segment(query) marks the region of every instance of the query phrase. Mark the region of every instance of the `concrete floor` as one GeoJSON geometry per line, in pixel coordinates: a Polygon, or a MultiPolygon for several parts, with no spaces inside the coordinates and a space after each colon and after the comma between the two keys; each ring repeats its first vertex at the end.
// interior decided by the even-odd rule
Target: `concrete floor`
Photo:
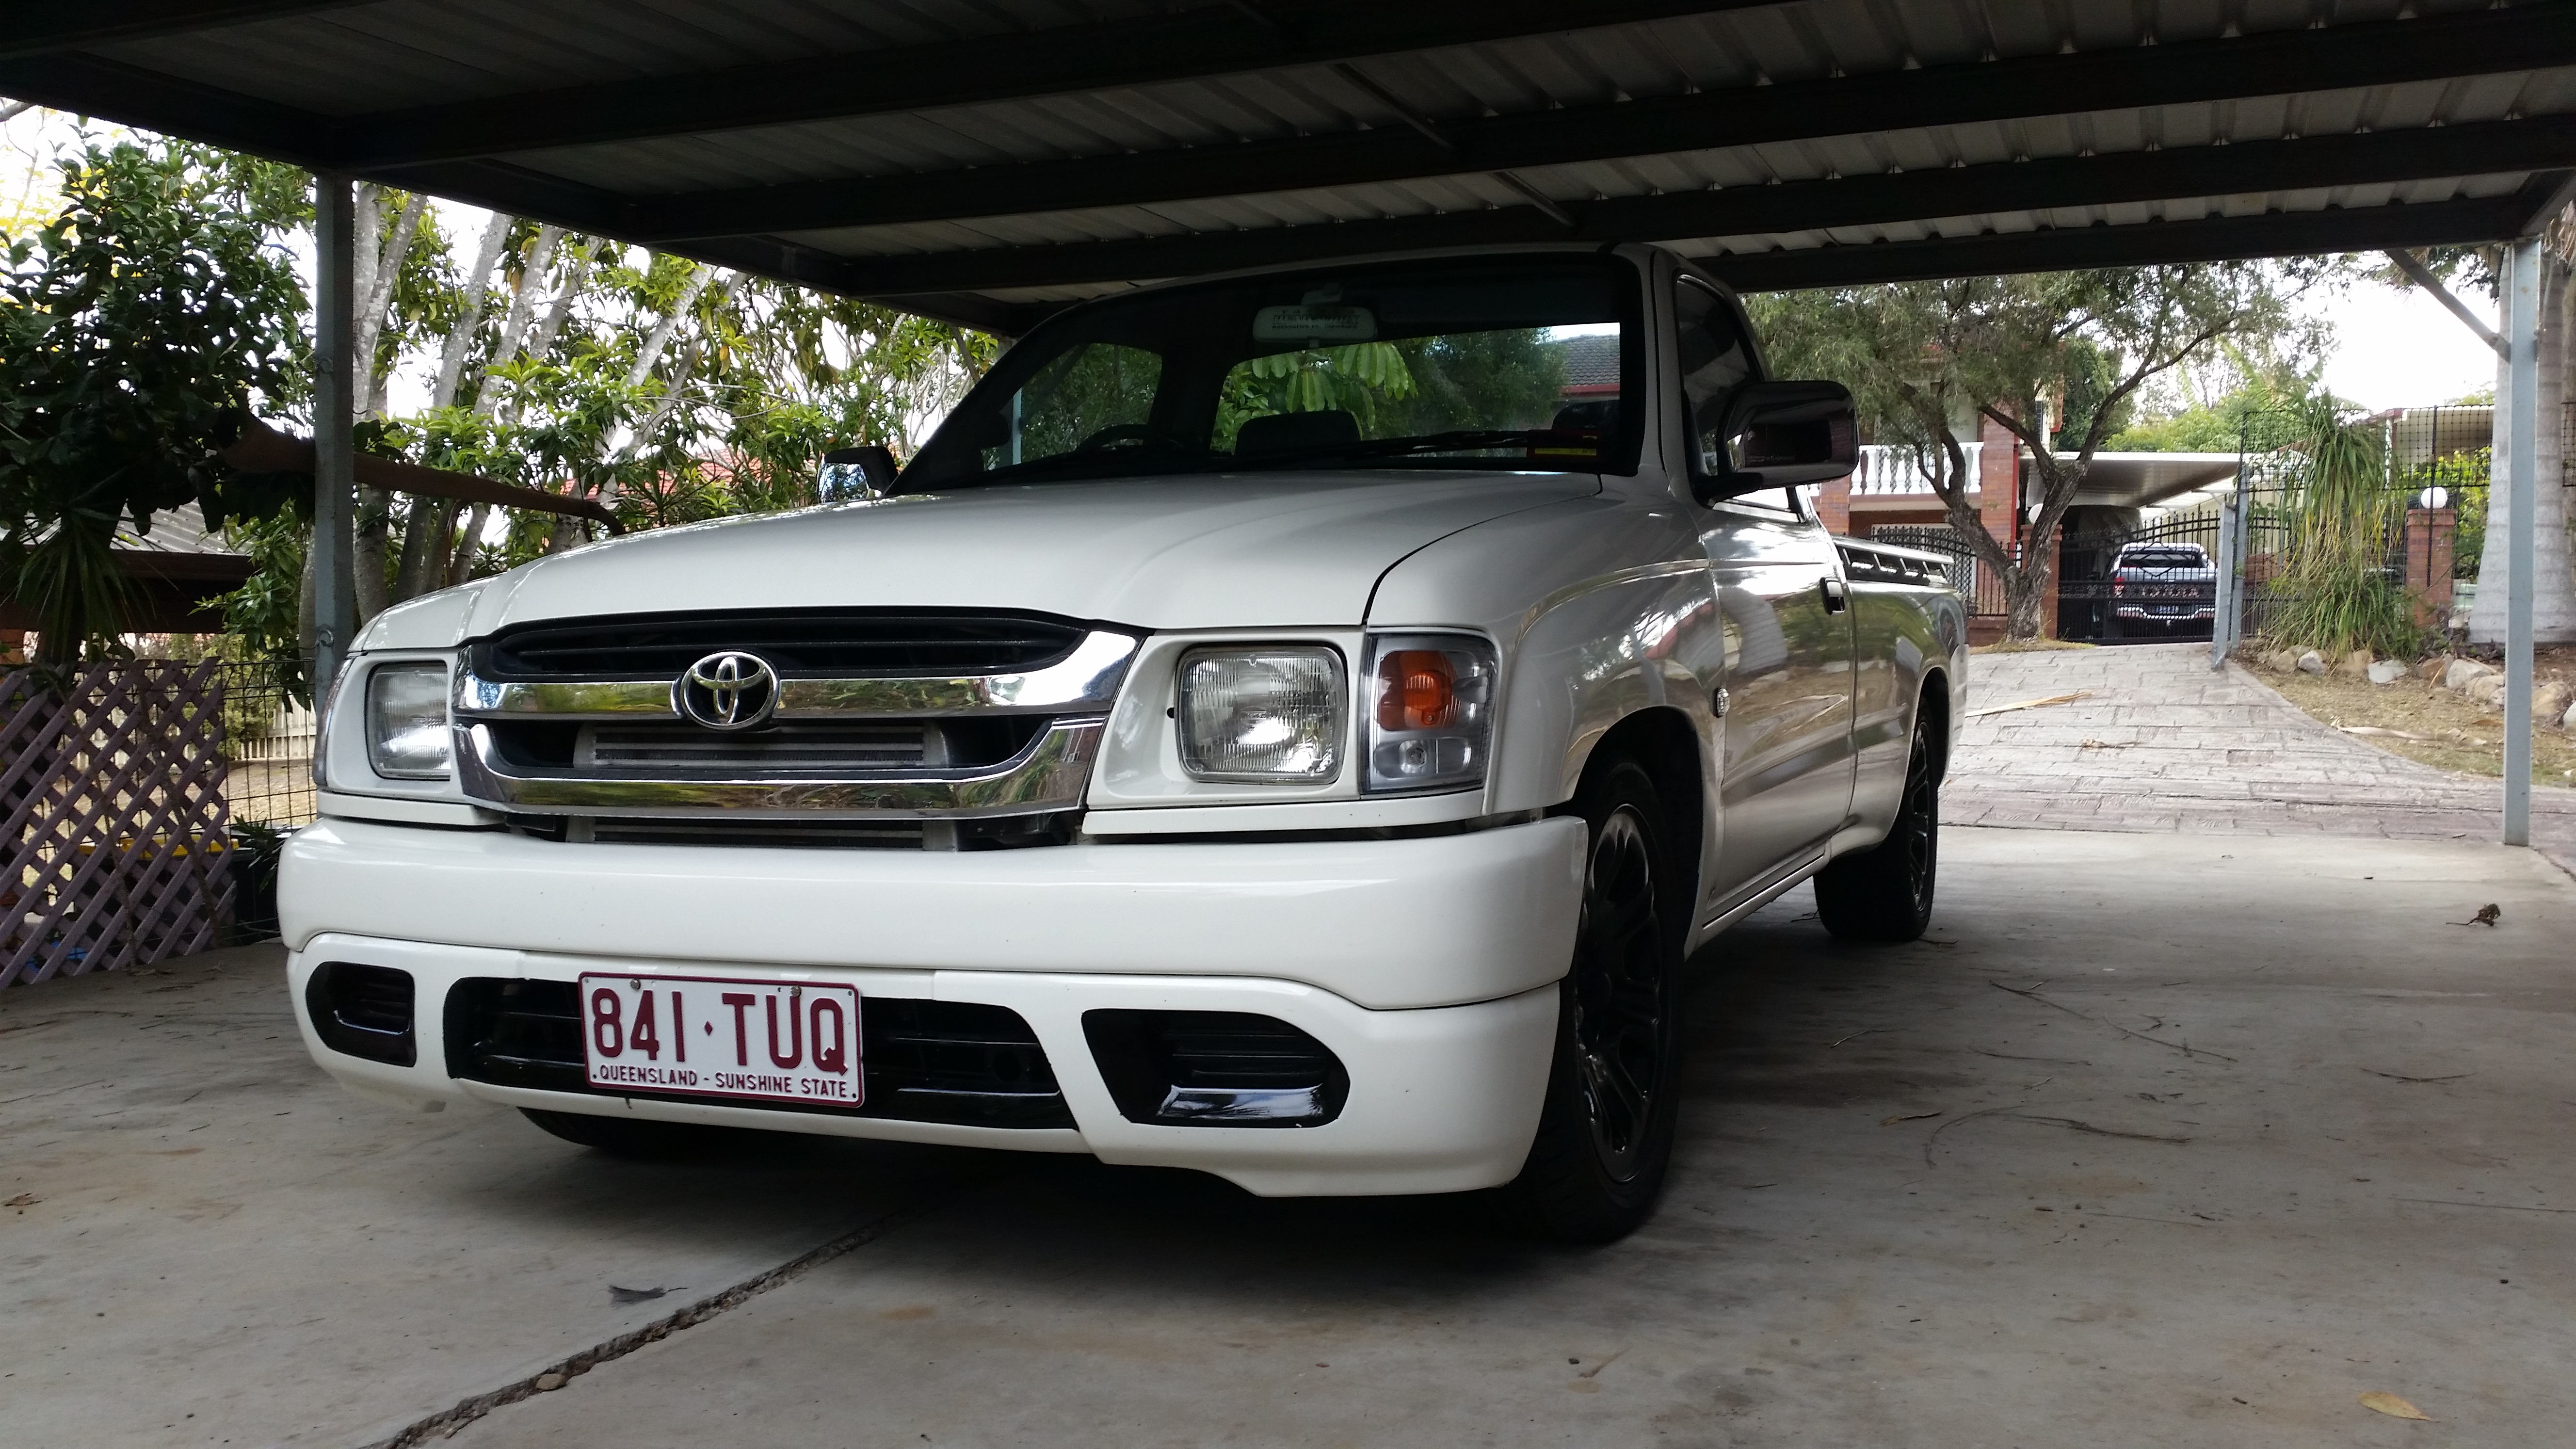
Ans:
{"type": "Polygon", "coordinates": [[[336,1093],[300,1058],[269,950],[197,959],[160,978],[81,978],[0,997],[0,1196],[42,1199],[0,1212],[0,1426],[10,1445],[370,1444],[478,1396],[519,1397],[457,1426],[457,1445],[2011,1445],[2516,1445],[2563,1442],[2576,1405],[2576,1170],[2566,1146],[2576,1125],[2576,886],[2537,855],[2475,844],[1952,829],[1933,942],[1883,951],[1834,947],[1799,891],[1703,955],[1681,1159],[1659,1218],[1621,1245],[1573,1252],[1496,1236],[1471,1202],[1255,1201],[1213,1180],[1088,1162],[826,1144],[690,1165],[624,1165],[556,1143],[511,1116],[406,1117],[336,1093]],[[541,1394],[523,1386],[552,1365],[872,1222],[881,1232],[797,1277],[541,1394]],[[2402,1394],[2440,1422],[2408,1425],[2359,1406],[2367,1390],[2402,1394]],[[610,1286],[671,1291],[621,1307],[610,1286]],[[2453,926],[2492,900],[2498,926],[2453,926]]]}

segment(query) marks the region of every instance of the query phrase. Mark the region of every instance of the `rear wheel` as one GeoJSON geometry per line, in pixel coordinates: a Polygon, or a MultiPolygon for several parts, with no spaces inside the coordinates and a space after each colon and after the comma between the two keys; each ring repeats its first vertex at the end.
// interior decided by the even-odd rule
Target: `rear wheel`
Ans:
{"type": "Polygon", "coordinates": [[[1555,1050],[1538,1132],[1524,1169],[1505,1192],[1515,1216],[1540,1235],[1571,1242],[1607,1242],[1626,1235],[1650,1216],[1669,1164],[1677,1112],[1679,956],[1690,888],[1672,876],[1669,828],[1651,778],[1633,759],[1604,761],[1576,798],[1591,837],[1574,959],[1563,984],[1555,1050]]]}
{"type": "Polygon", "coordinates": [[[1918,939],[1928,927],[1934,905],[1938,847],[1938,796],[1929,723],[1918,722],[1911,746],[1900,808],[1889,834],[1877,847],[1838,858],[1814,879],[1819,921],[1836,937],[1851,941],[1897,943],[1918,939]]]}
{"type": "Polygon", "coordinates": [[[535,1125],[556,1138],[621,1157],[640,1159],[670,1159],[710,1155],[743,1147],[754,1134],[736,1129],[626,1117],[613,1117],[522,1108],[522,1114],[535,1125]]]}

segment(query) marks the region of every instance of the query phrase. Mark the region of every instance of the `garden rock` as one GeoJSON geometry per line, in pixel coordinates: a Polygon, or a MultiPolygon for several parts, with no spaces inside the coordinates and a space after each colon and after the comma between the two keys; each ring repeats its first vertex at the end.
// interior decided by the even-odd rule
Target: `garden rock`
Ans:
{"type": "Polygon", "coordinates": [[[2576,704],[2571,704],[2569,708],[2560,719],[2559,724],[2561,729],[2576,734],[2576,704]]]}
{"type": "Polygon", "coordinates": [[[2409,670],[2402,662],[2392,661],[2377,661],[2368,665],[2366,671],[2369,681],[2375,685],[2387,685],[2395,683],[2407,676],[2409,670]]]}
{"type": "Polygon", "coordinates": [[[2572,704],[2576,704],[2576,688],[2564,682],[2552,681],[2541,685],[2534,691],[2532,717],[2543,724],[2561,720],[2572,704]]]}
{"type": "Polygon", "coordinates": [[[2318,676],[2322,676],[2328,673],[2328,667],[2321,655],[2317,651],[2311,650],[2301,654],[2296,661],[2295,666],[2298,671],[2318,676]]]}
{"type": "Polygon", "coordinates": [[[2491,670],[2472,679],[2463,691],[2471,701],[2483,706],[2495,703],[2501,697],[2505,684],[2504,675],[2491,670]]]}
{"type": "Polygon", "coordinates": [[[2419,671],[2428,682],[2439,684],[2453,660],[2451,656],[2441,655],[2424,661],[2419,667],[2419,671]]]}
{"type": "Polygon", "coordinates": [[[2293,652],[2286,650],[2275,650],[2261,656],[2266,667],[2276,672],[2284,674],[2297,671],[2297,657],[2293,652]]]}
{"type": "Polygon", "coordinates": [[[2486,676],[2496,676],[2498,672],[2494,668],[2478,661],[2464,658],[2451,659],[2442,679],[2443,686],[2451,690],[2465,692],[2476,679],[2486,676]]]}

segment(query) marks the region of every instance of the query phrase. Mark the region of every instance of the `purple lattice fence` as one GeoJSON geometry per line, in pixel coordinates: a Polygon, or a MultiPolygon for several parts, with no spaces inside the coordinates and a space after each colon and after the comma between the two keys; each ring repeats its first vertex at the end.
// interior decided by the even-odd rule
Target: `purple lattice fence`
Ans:
{"type": "Polygon", "coordinates": [[[135,661],[94,666],[58,692],[30,669],[0,674],[0,858],[0,987],[150,963],[214,946],[231,910],[220,665],[135,661]]]}

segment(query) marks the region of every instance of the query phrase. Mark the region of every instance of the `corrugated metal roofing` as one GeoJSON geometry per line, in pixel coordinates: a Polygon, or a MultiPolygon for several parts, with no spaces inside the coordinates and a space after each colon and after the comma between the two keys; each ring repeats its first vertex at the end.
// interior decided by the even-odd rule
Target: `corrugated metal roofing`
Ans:
{"type": "Polygon", "coordinates": [[[251,6],[171,0],[156,26],[63,16],[0,46],[0,91],[492,205],[850,292],[915,295],[912,306],[1007,328],[1047,304],[1181,272],[1351,251],[1558,238],[1666,240],[1758,286],[1976,266],[1980,256],[2089,260],[2463,240],[2520,226],[2576,172],[2576,7],[2565,0],[2134,0],[2121,6],[2052,0],[1620,0],[1574,8],[1508,0],[1178,0],[392,0],[251,6]]]}

